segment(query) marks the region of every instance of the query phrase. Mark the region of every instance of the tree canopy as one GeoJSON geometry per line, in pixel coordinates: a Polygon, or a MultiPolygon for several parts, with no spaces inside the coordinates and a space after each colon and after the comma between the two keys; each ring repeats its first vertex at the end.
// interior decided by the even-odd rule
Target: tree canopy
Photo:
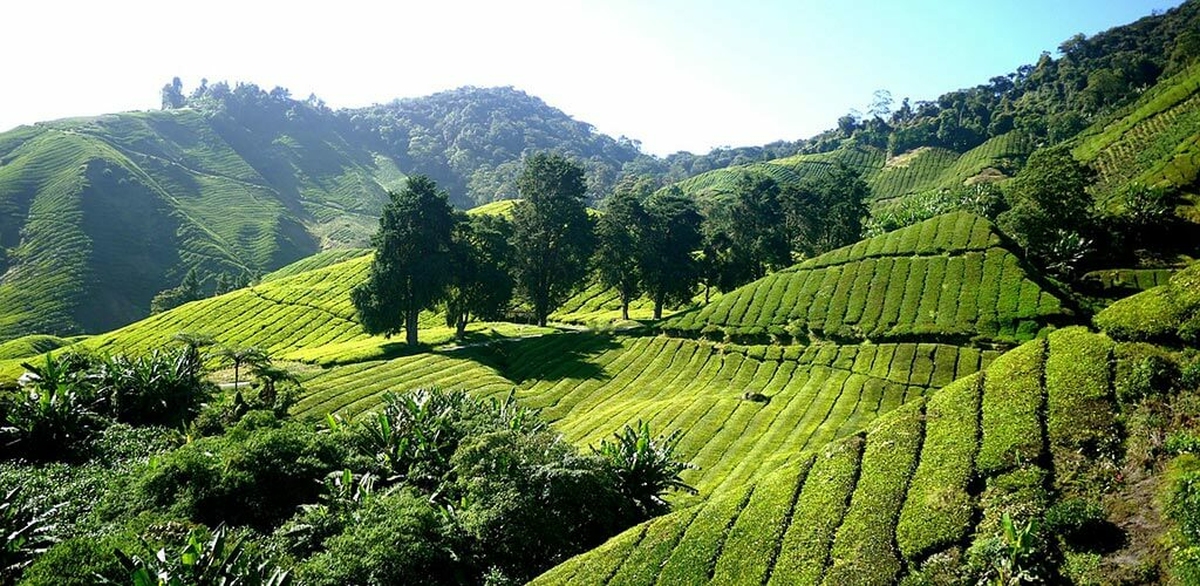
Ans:
{"type": "Polygon", "coordinates": [[[532,306],[537,324],[544,326],[549,313],[559,306],[580,284],[589,271],[588,263],[594,244],[592,228],[584,203],[586,191],[583,168],[559,154],[537,153],[527,159],[517,185],[523,198],[513,208],[513,247],[514,271],[519,291],[532,306]]]}
{"type": "Polygon", "coordinates": [[[430,179],[420,174],[409,177],[404,190],[389,193],[390,201],[384,207],[379,229],[372,241],[376,249],[367,280],[352,291],[351,298],[367,333],[392,335],[403,329],[406,333],[406,342],[412,346],[418,343],[418,318],[420,311],[431,308],[442,300],[451,275],[450,252],[453,217],[447,194],[430,179]]]}

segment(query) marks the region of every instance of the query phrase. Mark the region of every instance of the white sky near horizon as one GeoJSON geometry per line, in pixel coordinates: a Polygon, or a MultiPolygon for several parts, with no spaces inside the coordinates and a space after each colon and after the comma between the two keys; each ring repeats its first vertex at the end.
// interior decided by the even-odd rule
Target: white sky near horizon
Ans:
{"type": "Polygon", "coordinates": [[[1179,4],[1179,0],[844,1],[796,0],[713,1],[561,0],[378,2],[359,0],[307,2],[209,0],[196,2],[18,0],[0,11],[7,26],[0,40],[9,56],[0,72],[0,131],[41,120],[160,107],[160,87],[178,75],[189,93],[202,79],[287,87],[299,99],[314,93],[334,108],[362,106],[464,86],[515,86],[608,134],[641,140],[645,152],[662,155],[681,150],[703,153],[716,146],[741,146],[804,138],[831,127],[850,107],[864,109],[875,89],[889,89],[894,98],[931,99],[946,91],[979,84],[1035,60],[1075,33],[1091,34],[1179,4]]]}

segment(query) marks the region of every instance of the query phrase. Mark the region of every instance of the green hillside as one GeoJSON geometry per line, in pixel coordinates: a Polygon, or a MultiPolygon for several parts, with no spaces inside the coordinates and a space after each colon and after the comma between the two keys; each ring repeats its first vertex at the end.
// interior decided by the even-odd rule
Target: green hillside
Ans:
{"type": "Polygon", "coordinates": [[[979,374],[967,377],[880,417],[859,433],[819,448],[791,441],[792,461],[753,483],[736,483],[707,501],[631,529],[596,550],[577,557],[539,578],[536,584],[699,584],[889,584],[918,569],[936,554],[999,534],[999,519],[1006,513],[1024,519],[1047,509],[1056,468],[1064,454],[1098,430],[1115,425],[1108,366],[1113,344],[1106,337],[1075,328],[1060,331],[1001,356],[979,374]]]}
{"type": "Polygon", "coordinates": [[[1101,176],[1097,190],[1103,198],[1110,198],[1130,183],[1175,186],[1194,193],[1200,165],[1200,65],[1196,65],[1162,81],[1110,120],[1100,122],[1080,135],[1074,154],[1080,159],[1093,165],[1101,176]]]}
{"type": "Polygon", "coordinates": [[[965,212],[955,212],[832,251],[728,293],[704,307],[668,319],[662,327],[671,332],[720,338],[793,340],[830,339],[846,341],[910,339],[921,336],[963,341],[977,338],[1008,341],[1029,339],[1048,324],[1070,322],[1071,312],[1058,297],[1038,283],[1019,259],[1005,248],[1005,242],[990,222],[965,212]]]}
{"type": "Polygon", "coordinates": [[[0,133],[0,341],[34,333],[62,335],[103,332],[147,316],[154,294],[178,285],[190,268],[199,271],[204,291],[212,291],[217,277],[250,280],[327,248],[363,247],[376,229],[386,190],[402,185],[407,172],[432,174],[462,207],[499,198],[488,190],[514,182],[523,155],[535,149],[557,149],[586,160],[598,196],[636,152],[519,90],[469,88],[362,110],[334,112],[318,102],[292,100],[284,91],[266,92],[251,84],[217,84],[197,89],[182,108],[53,121],[0,133]],[[462,136],[439,150],[432,143],[461,132],[462,136]],[[492,130],[485,136],[476,131],[482,125],[492,130]]]}

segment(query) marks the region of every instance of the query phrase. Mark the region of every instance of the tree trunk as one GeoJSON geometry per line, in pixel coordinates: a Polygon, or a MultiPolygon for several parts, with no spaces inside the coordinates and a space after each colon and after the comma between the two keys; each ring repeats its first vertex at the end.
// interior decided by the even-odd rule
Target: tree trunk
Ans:
{"type": "Polygon", "coordinates": [[[456,321],[456,337],[461,340],[465,335],[466,328],[468,321],[468,316],[465,312],[460,315],[456,321]]]}
{"type": "Polygon", "coordinates": [[[654,303],[653,318],[655,320],[660,320],[662,317],[662,309],[663,305],[662,300],[656,299],[654,303]]]}
{"type": "Polygon", "coordinates": [[[710,288],[708,284],[706,283],[704,287],[705,295],[705,304],[709,303],[710,299],[710,288]]]}
{"type": "Polygon", "coordinates": [[[629,301],[625,299],[622,299],[622,319],[628,322],[629,318],[629,313],[628,309],[629,305],[629,301]]]}
{"type": "Polygon", "coordinates": [[[418,321],[419,311],[415,310],[407,310],[405,318],[406,342],[409,346],[416,346],[419,340],[418,333],[418,321]]]}

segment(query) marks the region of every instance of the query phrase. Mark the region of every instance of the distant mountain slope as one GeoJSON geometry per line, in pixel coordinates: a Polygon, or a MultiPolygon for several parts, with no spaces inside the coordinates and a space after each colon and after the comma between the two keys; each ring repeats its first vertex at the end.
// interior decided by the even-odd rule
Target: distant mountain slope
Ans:
{"type": "Polygon", "coordinates": [[[388,189],[400,186],[408,172],[432,174],[461,207],[512,194],[522,155],[534,149],[553,149],[578,157],[587,167],[594,191],[602,194],[637,149],[600,134],[537,99],[510,88],[467,88],[360,110],[331,111],[316,100],[296,101],[279,88],[269,93],[249,84],[216,84],[198,89],[182,108],[53,121],[0,134],[0,341],[31,333],[70,334],[108,330],[147,316],[153,295],[178,284],[190,268],[200,272],[203,289],[210,292],[217,275],[248,280],[329,247],[364,247],[373,232],[388,189]],[[472,182],[488,188],[467,193],[472,182]]]}
{"type": "Polygon", "coordinates": [[[733,483],[704,502],[632,528],[601,547],[571,559],[533,582],[538,585],[627,583],[648,584],[892,584],[920,568],[932,555],[954,550],[973,540],[1001,535],[1000,519],[1008,513],[1020,520],[1043,513],[1053,499],[1049,487],[1058,486],[1080,446],[1116,427],[1116,406],[1111,394],[1113,343],[1107,337],[1071,327],[1026,344],[998,358],[983,370],[887,413],[856,434],[816,449],[803,450],[802,440],[783,444],[797,451],[790,462],[754,482],[733,483]]]}
{"type": "Polygon", "coordinates": [[[681,334],[752,339],[806,340],[811,337],[844,341],[908,340],[915,336],[931,336],[940,340],[992,339],[1009,341],[1030,339],[1046,325],[1070,322],[1071,314],[1055,294],[1043,289],[1014,254],[1007,250],[999,233],[987,220],[965,212],[954,212],[815,257],[728,293],[707,306],[669,318],[662,327],[681,334]]]}

